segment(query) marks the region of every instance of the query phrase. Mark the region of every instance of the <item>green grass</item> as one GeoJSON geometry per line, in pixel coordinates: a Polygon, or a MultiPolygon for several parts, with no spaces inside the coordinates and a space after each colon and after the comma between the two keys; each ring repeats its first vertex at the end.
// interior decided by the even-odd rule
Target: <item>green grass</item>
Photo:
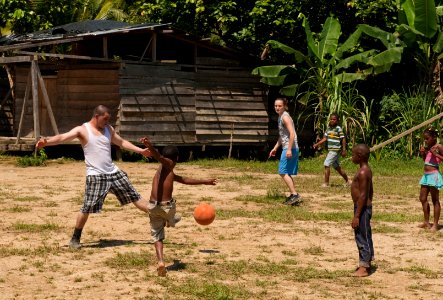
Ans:
{"type": "MultiPolygon", "coordinates": [[[[277,174],[279,160],[270,160],[265,162],[240,160],[234,159],[201,159],[195,161],[180,163],[187,165],[195,165],[206,168],[217,168],[238,170],[244,172],[259,172],[269,174],[277,174]]],[[[382,159],[378,161],[372,158],[371,158],[369,162],[375,176],[411,176],[419,178],[422,174],[423,170],[423,162],[420,158],[408,159],[382,159]]],[[[318,156],[320,157],[300,159],[299,166],[299,174],[322,174],[324,169],[323,164],[325,156],[318,156]]],[[[343,169],[349,174],[353,174],[358,168],[358,166],[352,163],[349,156],[341,161],[343,169]]]]}
{"type": "Polygon", "coordinates": [[[19,222],[12,225],[11,228],[18,231],[24,232],[37,233],[47,231],[56,231],[60,230],[60,226],[57,224],[52,223],[40,224],[33,224],[23,223],[19,222]]]}
{"type": "Polygon", "coordinates": [[[125,253],[118,253],[113,257],[106,260],[105,263],[108,266],[115,269],[122,270],[143,269],[154,263],[155,259],[152,252],[141,251],[138,253],[133,252],[125,253]]]}
{"type": "Polygon", "coordinates": [[[213,281],[190,278],[187,278],[185,282],[181,283],[177,283],[173,281],[170,282],[169,290],[175,294],[183,295],[187,295],[187,299],[196,299],[219,300],[250,299],[254,298],[254,294],[246,289],[242,284],[228,284],[217,281],[213,281]]]}
{"type": "Polygon", "coordinates": [[[18,206],[17,205],[7,209],[7,211],[13,213],[17,213],[30,212],[32,209],[28,207],[18,206]]]}

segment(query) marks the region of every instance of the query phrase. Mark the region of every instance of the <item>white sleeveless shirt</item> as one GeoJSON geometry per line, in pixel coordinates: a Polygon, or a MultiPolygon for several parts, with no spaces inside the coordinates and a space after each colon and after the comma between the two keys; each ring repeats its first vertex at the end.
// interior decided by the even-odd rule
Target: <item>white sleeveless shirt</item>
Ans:
{"type": "Polygon", "coordinates": [[[104,130],[104,134],[98,136],[93,133],[91,126],[88,122],[84,123],[88,133],[88,141],[83,147],[84,154],[85,158],[86,168],[86,175],[90,175],[109,174],[117,172],[119,170],[117,166],[113,163],[111,155],[111,134],[107,125],[104,130]]]}
{"type": "Polygon", "coordinates": [[[283,118],[284,116],[288,116],[291,122],[294,129],[294,142],[291,149],[298,148],[297,134],[296,134],[293,120],[290,116],[288,112],[285,111],[278,119],[278,127],[280,139],[282,146],[283,149],[287,149],[289,144],[290,134],[288,129],[284,126],[283,122],[283,118]]]}

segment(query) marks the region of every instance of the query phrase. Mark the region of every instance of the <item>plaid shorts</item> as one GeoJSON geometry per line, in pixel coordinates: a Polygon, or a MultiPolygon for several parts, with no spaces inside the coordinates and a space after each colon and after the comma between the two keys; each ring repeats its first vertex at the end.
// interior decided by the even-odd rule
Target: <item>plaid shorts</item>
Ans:
{"type": "Polygon", "coordinates": [[[117,198],[122,206],[123,205],[140,200],[141,198],[140,194],[135,189],[130,182],[125,172],[118,170],[117,172],[110,174],[88,175],[86,179],[84,202],[80,212],[85,213],[97,213],[101,211],[103,206],[104,201],[108,193],[109,192],[113,193],[117,198]]]}

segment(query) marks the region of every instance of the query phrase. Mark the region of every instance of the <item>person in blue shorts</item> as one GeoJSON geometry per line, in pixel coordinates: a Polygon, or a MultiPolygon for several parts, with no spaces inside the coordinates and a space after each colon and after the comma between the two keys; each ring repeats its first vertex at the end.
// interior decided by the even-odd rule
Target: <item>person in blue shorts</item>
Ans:
{"type": "Polygon", "coordinates": [[[339,156],[345,157],[347,153],[346,150],[346,140],[342,128],[338,124],[339,118],[337,113],[331,113],[329,120],[329,125],[322,139],[313,145],[314,150],[327,141],[327,146],[328,152],[327,156],[324,162],[324,182],[322,187],[329,187],[330,169],[331,166],[342,176],[345,181],[345,186],[350,186],[351,182],[348,177],[344,170],[340,166],[339,156]]]}
{"type": "Polygon", "coordinates": [[[274,109],[279,116],[278,121],[279,138],[275,145],[269,154],[269,157],[275,156],[279,147],[282,146],[282,151],[280,159],[278,172],[281,177],[289,189],[290,194],[283,203],[289,205],[295,206],[301,203],[300,195],[296,192],[294,182],[291,175],[297,175],[298,171],[298,162],[299,150],[297,140],[297,134],[296,134],[293,120],[287,111],[288,107],[288,101],[284,98],[277,98],[274,103],[274,109]]]}

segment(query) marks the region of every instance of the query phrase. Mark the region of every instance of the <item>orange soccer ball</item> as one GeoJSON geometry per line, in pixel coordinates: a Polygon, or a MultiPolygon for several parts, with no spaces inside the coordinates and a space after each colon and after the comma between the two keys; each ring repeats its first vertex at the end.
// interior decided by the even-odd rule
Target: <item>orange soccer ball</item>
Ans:
{"type": "Polygon", "coordinates": [[[193,215],[196,222],[201,225],[208,225],[212,223],[215,218],[215,211],[214,207],[209,204],[205,203],[200,203],[194,210],[194,211],[193,215]]]}

